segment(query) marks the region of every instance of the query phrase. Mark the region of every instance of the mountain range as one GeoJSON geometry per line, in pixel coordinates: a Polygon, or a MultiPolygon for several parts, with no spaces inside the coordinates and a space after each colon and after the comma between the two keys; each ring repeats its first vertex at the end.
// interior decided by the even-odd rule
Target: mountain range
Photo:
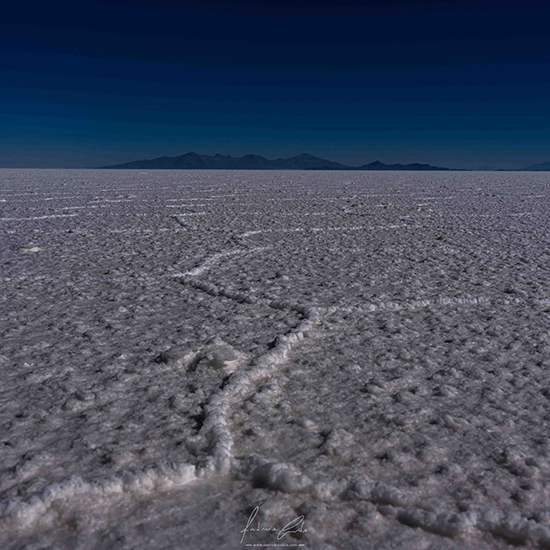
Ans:
{"type": "Polygon", "coordinates": [[[242,157],[225,156],[218,154],[211,156],[191,152],[180,156],[172,157],[165,156],[149,160],[138,160],[122,164],[102,167],[107,169],[145,169],[149,170],[166,169],[217,169],[264,170],[451,170],[451,169],[416,163],[410,164],[387,164],[377,161],[357,167],[349,166],[303,153],[291,158],[282,158],[271,160],[259,155],[249,154],[242,157]]]}
{"type": "Polygon", "coordinates": [[[532,165],[522,170],[529,171],[550,171],[550,161],[548,161],[541,163],[532,165]]]}

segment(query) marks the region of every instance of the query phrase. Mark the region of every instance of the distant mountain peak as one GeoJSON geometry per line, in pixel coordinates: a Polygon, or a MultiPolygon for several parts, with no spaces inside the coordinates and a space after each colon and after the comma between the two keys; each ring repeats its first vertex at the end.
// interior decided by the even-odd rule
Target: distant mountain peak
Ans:
{"type": "Polygon", "coordinates": [[[523,170],[528,171],[550,171],[550,160],[539,164],[535,164],[523,169],[523,170]]]}

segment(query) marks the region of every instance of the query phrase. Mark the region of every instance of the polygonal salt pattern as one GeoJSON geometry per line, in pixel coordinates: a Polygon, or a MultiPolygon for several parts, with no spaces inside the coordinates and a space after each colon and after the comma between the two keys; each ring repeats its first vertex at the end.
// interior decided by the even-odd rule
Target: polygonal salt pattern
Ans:
{"type": "MultiPolygon", "coordinates": [[[[151,548],[182,541],[194,548],[236,548],[250,511],[259,505],[259,517],[266,525],[304,515],[309,532],[290,534],[287,540],[315,548],[489,548],[550,547],[548,439],[549,293],[548,177],[543,173],[389,172],[90,171],[2,170],[0,174],[1,352],[2,399],[0,409],[2,431],[0,476],[2,547],[17,548],[42,544],[64,548],[151,548]],[[213,497],[224,507],[212,509],[213,497]]],[[[271,533],[248,533],[249,542],[272,543],[271,533]]]]}

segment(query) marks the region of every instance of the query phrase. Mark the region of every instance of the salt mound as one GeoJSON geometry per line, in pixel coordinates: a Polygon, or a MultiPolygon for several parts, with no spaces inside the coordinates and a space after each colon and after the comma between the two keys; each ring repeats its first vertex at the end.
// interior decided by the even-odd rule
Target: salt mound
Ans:
{"type": "Polygon", "coordinates": [[[248,358],[247,354],[237,350],[229,344],[216,337],[209,342],[205,347],[196,349],[191,349],[183,347],[175,347],[160,353],[156,360],[157,363],[165,363],[178,370],[195,371],[212,370],[217,371],[221,371],[226,374],[234,372],[241,364],[245,363],[248,358]]]}
{"type": "Polygon", "coordinates": [[[20,247],[20,251],[24,253],[35,253],[41,251],[42,249],[38,246],[32,243],[28,244],[20,247]]]}

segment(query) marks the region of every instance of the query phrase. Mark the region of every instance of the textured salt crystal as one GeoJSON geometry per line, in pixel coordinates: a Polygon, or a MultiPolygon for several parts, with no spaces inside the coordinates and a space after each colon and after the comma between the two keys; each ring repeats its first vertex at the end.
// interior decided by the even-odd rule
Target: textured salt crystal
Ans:
{"type": "Polygon", "coordinates": [[[310,486],[313,482],[307,476],[302,474],[293,467],[283,463],[266,463],[257,467],[253,475],[255,481],[271,489],[283,491],[289,493],[301,491],[310,486]]]}

